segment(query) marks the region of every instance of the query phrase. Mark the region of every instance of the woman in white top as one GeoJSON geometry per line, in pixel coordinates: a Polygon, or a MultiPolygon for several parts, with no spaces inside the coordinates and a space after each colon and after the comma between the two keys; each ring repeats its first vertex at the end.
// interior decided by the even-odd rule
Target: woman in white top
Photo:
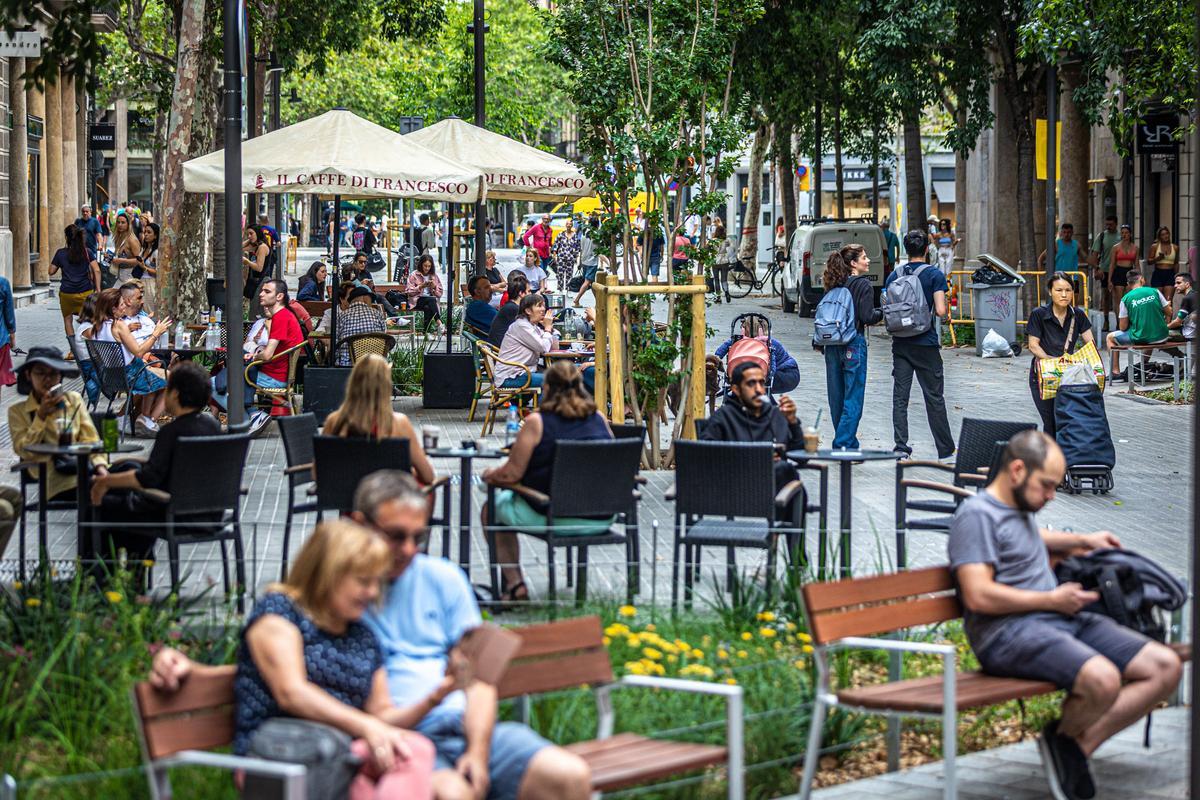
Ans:
{"type": "Polygon", "coordinates": [[[156,283],[160,228],[157,223],[149,222],[144,222],[141,237],[141,270],[135,269],[135,277],[142,279],[146,305],[153,312],[157,301],[157,287],[156,283]]]}
{"type": "MultiPolygon", "coordinates": [[[[553,315],[547,312],[544,298],[539,294],[529,294],[521,298],[518,308],[518,315],[505,334],[499,353],[500,359],[526,365],[532,372],[530,386],[541,387],[543,375],[536,371],[539,361],[545,353],[558,348],[559,335],[553,331],[553,315]]],[[[497,363],[495,378],[505,388],[517,388],[524,384],[525,374],[520,367],[497,363]]]]}
{"type": "Polygon", "coordinates": [[[116,216],[113,237],[115,254],[110,263],[118,268],[118,283],[123,283],[133,278],[133,269],[141,264],[142,247],[131,227],[129,216],[122,210],[116,216]]]}
{"type": "Polygon", "coordinates": [[[119,342],[122,346],[128,384],[142,415],[136,419],[134,433],[141,435],[152,435],[158,431],[157,418],[165,412],[165,371],[158,367],[151,367],[143,360],[155,346],[159,338],[171,328],[172,320],[164,319],[155,324],[152,334],[139,342],[123,318],[130,311],[125,294],[115,289],[109,289],[100,293],[96,306],[94,338],[98,341],[119,342]]]}
{"type": "Polygon", "coordinates": [[[99,386],[97,374],[91,362],[86,343],[95,334],[95,322],[96,307],[100,294],[95,292],[87,296],[75,321],[72,345],[76,362],[80,368],[84,381],[85,391],[90,405],[95,406],[99,398],[99,386]]]}
{"type": "Polygon", "coordinates": [[[542,284],[548,277],[547,272],[540,266],[540,259],[536,251],[531,247],[526,249],[524,265],[518,268],[526,277],[528,281],[530,292],[533,293],[538,292],[542,284]]]}

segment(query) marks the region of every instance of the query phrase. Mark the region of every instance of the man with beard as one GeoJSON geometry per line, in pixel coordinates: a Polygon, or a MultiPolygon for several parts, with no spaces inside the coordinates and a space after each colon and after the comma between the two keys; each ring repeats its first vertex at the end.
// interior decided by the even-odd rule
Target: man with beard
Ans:
{"type": "Polygon", "coordinates": [[[1052,682],[1068,691],[1061,718],[1047,724],[1038,743],[1053,796],[1059,800],[1082,800],[1096,796],[1087,758],[1105,741],[1150,711],[1173,692],[1181,677],[1181,662],[1172,650],[1100,614],[1081,610],[1100,596],[1076,583],[1057,584],[1048,555],[1066,556],[1120,546],[1118,538],[1109,531],[1079,534],[1037,528],[1034,515],[1053,499],[1066,471],[1065,457],[1053,438],[1033,429],[1015,435],[1004,449],[994,481],[982,492],[962,503],[950,529],[948,551],[964,610],[965,631],[984,671],[993,675],[1052,682]]]}

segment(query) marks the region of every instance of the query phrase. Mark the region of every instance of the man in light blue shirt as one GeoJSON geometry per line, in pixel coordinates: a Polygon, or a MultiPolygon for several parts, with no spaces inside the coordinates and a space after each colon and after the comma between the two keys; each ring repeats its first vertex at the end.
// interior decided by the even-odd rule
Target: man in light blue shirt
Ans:
{"type": "MultiPolygon", "coordinates": [[[[1078,241],[1073,238],[1073,225],[1068,222],[1064,222],[1061,227],[1059,236],[1055,244],[1054,272],[1073,272],[1080,270],[1080,257],[1078,241]]],[[[1045,271],[1047,251],[1043,250],[1038,259],[1039,269],[1045,271]]]]}
{"type": "Polygon", "coordinates": [[[381,606],[368,612],[364,620],[380,640],[393,703],[402,708],[420,705],[427,710],[415,728],[434,742],[438,753],[433,783],[437,800],[468,798],[495,800],[549,798],[585,800],[590,796],[590,770],[580,757],[552,745],[520,722],[496,722],[496,688],[475,680],[462,690],[443,695],[440,689],[447,666],[447,656],[465,631],[480,624],[481,617],[471,586],[457,564],[421,553],[427,540],[428,504],[411,476],[401,471],[382,470],[365,477],[356,490],[353,519],[378,531],[391,544],[393,564],[381,606]]]}

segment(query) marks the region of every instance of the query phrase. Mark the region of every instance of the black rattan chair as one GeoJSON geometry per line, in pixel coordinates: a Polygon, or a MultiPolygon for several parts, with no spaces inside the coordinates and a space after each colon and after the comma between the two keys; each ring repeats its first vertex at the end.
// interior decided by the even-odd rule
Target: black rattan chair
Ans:
{"type": "Polygon", "coordinates": [[[126,399],[124,415],[132,422],[133,412],[132,396],[125,368],[124,351],[123,346],[118,342],[101,341],[87,339],[86,346],[100,389],[101,395],[108,400],[107,410],[111,410],[118,396],[125,395],[126,399]]]}
{"type": "Polygon", "coordinates": [[[956,459],[953,465],[936,461],[904,460],[897,462],[895,492],[896,564],[901,570],[907,567],[906,535],[909,530],[947,532],[959,504],[988,482],[988,475],[997,446],[1007,442],[1015,433],[1036,428],[1035,423],[964,418],[960,432],[956,459]],[[906,477],[912,469],[929,469],[952,474],[951,483],[906,477]],[[921,492],[918,496],[911,496],[914,491],[921,492]],[[918,512],[919,516],[911,516],[911,512],[918,512]]]}
{"type": "MultiPolygon", "coordinates": [[[[578,548],[575,581],[577,606],[586,599],[586,579],[589,547],[613,544],[625,544],[627,573],[627,597],[632,598],[635,580],[633,544],[638,536],[636,513],[630,518],[642,448],[641,439],[616,439],[614,440],[560,441],[556,443],[549,496],[520,485],[511,488],[530,500],[548,505],[546,529],[517,531],[543,541],[547,546],[549,583],[548,596],[554,613],[557,591],[555,551],[559,547],[578,548]],[[613,516],[617,520],[603,532],[596,534],[578,534],[562,533],[555,527],[555,519],[613,516]],[[596,475],[603,475],[605,480],[597,481],[596,475]]],[[[485,530],[491,566],[491,585],[493,596],[499,596],[499,569],[495,545],[496,523],[491,518],[485,530]]]]}
{"type": "Polygon", "coordinates": [[[767,553],[767,591],[773,587],[778,539],[789,521],[781,513],[803,489],[800,481],[792,481],[777,494],[775,490],[774,463],[775,447],[769,443],[721,442],[677,440],[675,444],[676,468],[676,487],[668,496],[675,499],[674,528],[672,607],[677,608],[681,546],[683,551],[685,605],[690,608],[693,585],[700,572],[702,547],[726,547],[727,586],[731,589],[736,579],[736,548],[766,549],[767,553]]]}
{"type": "Polygon", "coordinates": [[[379,440],[321,435],[312,438],[313,459],[316,481],[316,503],[318,512],[331,511],[347,513],[353,510],[353,496],[361,479],[378,470],[384,469],[410,471],[411,463],[408,440],[401,438],[387,438],[379,440]]]}
{"type": "Polygon", "coordinates": [[[287,483],[287,506],[281,556],[281,580],[285,580],[290,556],[290,535],[294,515],[316,512],[320,509],[314,497],[315,493],[313,471],[314,456],[313,441],[319,430],[314,413],[307,413],[298,415],[276,417],[283,444],[286,462],[284,473],[287,483]],[[295,490],[304,487],[311,487],[298,503],[295,490]]]}
{"type": "MultiPolygon", "coordinates": [[[[144,495],[165,505],[166,515],[161,534],[167,545],[172,591],[178,591],[181,583],[180,546],[217,543],[221,554],[224,586],[227,596],[230,591],[228,560],[224,542],[233,542],[237,587],[237,607],[240,614],[244,611],[244,594],[246,586],[245,557],[240,521],[240,506],[243,493],[241,484],[250,440],[249,434],[221,434],[212,436],[180,437],[174,449],[167,491],[144,489],[144,495]],[[204,465],[203,476],[197,473],[197,465],[204,465]]],[[[97,553],[101,552],[98,527],[93,533],[93,545],[97,553]]]]}

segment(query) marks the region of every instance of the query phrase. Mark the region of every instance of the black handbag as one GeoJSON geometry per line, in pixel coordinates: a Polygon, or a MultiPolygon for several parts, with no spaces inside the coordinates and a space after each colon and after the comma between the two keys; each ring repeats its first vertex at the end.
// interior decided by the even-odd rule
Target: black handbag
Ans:
{"type": "MultiPolygon", "coordinates": [[[[311,721],[285,717],[274,717],[263,722],[255,732],[250,742],[247,755],[266,760],[305,765],[306,769],[306,797],[310,800],[342,800],[348,796],[350,787],[362,761],[350,751],[352,740],[349,735],[331,726],[311,721]]],[[[281,796],[278,779],[246,774],[243,792],[244,798],[272,798],[281,796]]]]}
{"type": "Polygon", "coordinates": [[[376,250],[371,253],[367,260],[367,270],[373,273],[381,269],[385,266],[385,262],[381,253],[376,250]]]}

